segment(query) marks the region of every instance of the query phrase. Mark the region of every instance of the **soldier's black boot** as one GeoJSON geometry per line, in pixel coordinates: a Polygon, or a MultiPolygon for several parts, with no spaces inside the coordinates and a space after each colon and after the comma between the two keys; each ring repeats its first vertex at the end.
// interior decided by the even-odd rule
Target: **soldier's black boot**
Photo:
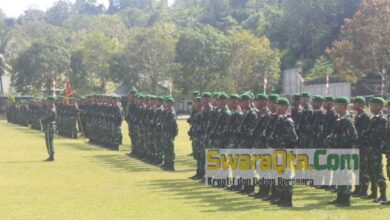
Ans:
{"type": "Polygon", "coordinates": [[[265,184],[264,188],[265,186],[263,194],[261,198],[263,201],[268,201],[270,198],[270,186],[266,185],[265,184]]]}
{"type": "Polygon", "coordinates": [[[368,196],[367,192],[368,190],[368,186],[366,185],[362,185],[361,188],[359,197],[361,198],[366,197],[368,196]]]}
{"type": "Polygon", "coordinates": [[[378,190],[376,185],[372,186],[371,187],[371,193],[370,195],[361,197],[363,199],[373,199],[373,200],[377,199],[377,195],[378,191],[377,193],[378,190]]]}
{"type": "Polygon", "coordinates": [[[46,161],[45,159],[44,162],[51,162],[55,161],[54,156],[55,155],[50,155],[48,159],[47,157],[46,161]]]}
{"type": "Polygon", "coordinates": [[[292,202],[292,198],[293,194],[292,192],[290,193],[285,193],[281,199],[279,201],[278,206],[283,207],[291,207],[293,206],[292,202]]]}
{"type": "Polygon", "coordinates": [[[383,201],[383,203],[387,202],[386,189],[386,184],[385,182],[381,182],[379,185],[380,191],[380,197],[374,200],[374,202],[378,203],[382,203],[383,201]]]}
{"type": "Polygon", "coordinates": [[[198,178],[200,170],[199,172],[199,169],[197,169],[195,175],[190,177],[189,178],[189,179],[196,180],[198,178]]]}
{"type": "Polygon", "coordinates": [[[168,162],[170,163],[166,163],[166,165],[162,167],[164,170],[169,171],[175,171],[174,166],[174,162],[168,162]]]}
{"type": "Polygon", "coordinates": [[[254,189],[253,192],[252,192],[249,194],[247,195],[251,197],[256,197],[256,194],[257,196],[260,192],[260,190],[257,192],[256,193],[255,187],[254,185],[254,189]]]}
{"type": "Polygon", "coordinates": [[[358,184],[357,186],[356,184],[355,189],[352,193],[352,197],[359,197],[361,188],[358,184]]]}
{"type": "Polygon", "coordinates": [[[341,193],[337,193],[337,195],[336,199],[329,202],[328,203],[328,204],[335,205],[341,202],[341,196],[342,198],[341,193]]]}
{"type": "Polygon", "coordinates": [[[336,204],[337,207],[346,207],[351,205],[350,202],[350,195],[348,194],[341,194],[341,198],[339,203],[336,204]]]}

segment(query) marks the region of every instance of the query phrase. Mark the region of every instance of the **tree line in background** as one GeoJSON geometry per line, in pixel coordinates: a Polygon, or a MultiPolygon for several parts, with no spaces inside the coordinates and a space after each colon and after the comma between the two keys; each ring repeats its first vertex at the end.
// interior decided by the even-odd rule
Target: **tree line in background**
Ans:
{"type": "Polygon", "coordinates": [[[171,81],[174,95],[185,98],[194,90],[222,90],[227,92],[262,91],[265,74],[268,79],[268,88],[271,92],[280,90],[281,69],[300,68],[305,77],[309,79],[323,76],[329,74],[353,82],[368,74],[375,74],[387,79],[390,54],[390,3],[386,0],[193,0],[177,0],[170,7],[167,0],[110,0],[108,9],[92,0],[76,0],[74,4],[64,0],[60,0],[45,12],[37,10],[28,10],[21,16],[15,19],[6,17],[0,12],[0,49],[5,55],[9,63],[13,65],[12,81],[18,93],[38,95],[51,89],[51,81],[55,80],[60,85],[69,79],[76,93],[82,95],[94,92],[111,92],[122,85],[132,86],[146,92],[159,93],[163,81],[171,81]]]}

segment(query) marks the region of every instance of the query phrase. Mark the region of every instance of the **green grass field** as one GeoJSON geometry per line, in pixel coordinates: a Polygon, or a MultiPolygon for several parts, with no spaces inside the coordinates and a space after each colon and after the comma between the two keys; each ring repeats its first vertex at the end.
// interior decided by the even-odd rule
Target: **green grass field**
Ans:
{"type": "Polygon", "coordinates": [[[179,121],[180,133],[176,141],[176,151],[177,157],[176,172],[163,172],[158,168],[128,157],[124,154],[130,149],[126,124],[123,128],[124,134],[124,145],[119,152],[110,151],[83,143],[82,139],[75,140],[55,137],[56,153],[56,163],[45,163],[41,161],[47,157],[44,142],[43,133],[19,126],[8,124],[4,121],[0,121],[0,219],[239,219],[280,219],[284,218],[293,219],[390,219],[390,207],[383,207],[370,201],[352,198],[353,207],[343,208],[336,208],[326,204],[336,195],[322,190],[317,190],[307,187],[295,187],[294,202],[295,208],[281,209],[266,202],[256,200],[240,194],[206,186],[187,178],[194,174],[195,161],[188,155],[192,149],[187,134],[188,127],[185,121],[179,121]]]}

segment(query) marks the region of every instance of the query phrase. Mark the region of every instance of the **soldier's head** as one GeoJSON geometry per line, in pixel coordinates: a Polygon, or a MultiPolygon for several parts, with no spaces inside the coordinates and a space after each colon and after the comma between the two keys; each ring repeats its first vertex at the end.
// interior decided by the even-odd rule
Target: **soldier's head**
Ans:
{"type": "Polygon", "coordinates": [[[256,108],[262,110],[260,109],[265,109],[263,108],[267,107],[268,100],[268,96],[266,94],[262,93],[258,94],[257,94],[255,98],[255,104],[256,108]]]}
{"type": "Polygon", "coordinates": [[[365,105],[365,98],[361,96],[358,96],[354,98],[353,101],[353,109],[358,112],[360,112],[364,111],[365,105]]]}
{"type": "Polygon", "coordinates": [[[132,88],[132,89],[129,90],[128,96],[128,100],[129,102],[133,102],[136,94],[137,92],[137,90],[132,88]]]}
{"type": "Polygon", "coordinates": [[[239,102],[240,96],[237,94],[230,94],[229,101],[229,107],[232,108],[237,108],[239,104],[239,102]]]}
{"type": "Polygon", "coordinates": [[[333,109],[335,100],[336,99],[332,96],[326,96],[324,100],[323,106],[326,110],[330,110],[333,109]]]}
{"type": "Polygon", "coordinates": [[[279,115],[283,115],[287,114],[287,110],[288,110],[290,104],[287,98],[281,97],[279,99],[278,97],[277,104],[277,114],[279,115]]]}
{"type": "Polygon", "coordinates": [[[212,96],[210,92],[203,92],[202,95],[202,104],[204,105],[208,105],[210,102],[211,96],[212,96]]]}
{"type": "Polygon", "coordinates": [[[307,106],[309,104],[310,100],[310,94],[306,92],[301,94],[300,104],[303,106],[307,106]]]}
{"type": "Polygon", "coordinates": [[[172,110],[173,108],[174,102],[175,102],[173,98],[169,96],[167,96],[166,98],[165,96],[164,107],[165,108],[168,110],[172,110]]]}
{"type": "Polygon", "coordinates": [[[348,108],[349,100],[349,98],[345,97],[341,97],[337,98],[335,102],[336,104],[336,112],[341,115],[344,115],[346,112],[348,108]]]}
{"type": "Polygon", "coordinates": [[[291,98],[291,105],[297,107],[301,104],[300,103],[301,95],[299,94],[294,94],[291,98]]]}
{"type": "Polygon", "coordinates": [[[381,97],[375,97],[370,100],[370,109],[373,114],[375,114],[375,115],[380,113],[381,112],[382,112],[385,102],[383,98],[381,97]]]}
{"type": "Polygon", "coordinates": [[[56,99],[56,97],[54,96],[48,96],[46,102],[46,103],[48,107],[53,107],[55,103],[56,99]]]}
{"type": "Polygon", "coordinates": [[[162,106],[164,101],[164,97],[162,96],[158,96],[156,102],[156,104],[159,108],[160,107],[162,106]]]}
{"type": "Polygon", "coordinates": [[[218,100],[218,103],[219,107],[223,107],[227,105],[227,100],[228,102],[229,97],[226,93],[222,92],[224,93],[220,93],[218,100]]]}
{"type": "Polygon", "coordinates": [[[312,102],[313,108],[317,110],[321,108],[323,103],[324,99],[322,96],[318,95],[317,95],[313,97],[312,102]]]}
{"type": "Polygon", "coordinates": [[[242,94],[240,98],[241,100],[241,107],[245,108],[243,109],[248,109],[252,107],[251,105],[252,103],[251,96],[249,94],[245,93],[243,94],[242,94]]]}
{"type": "Polygon", "coordinates": [[[279,95],[277,94],[271,94],[270,96],[269,94],[268,101],[268,107],[271,111],[275,113],[277,111],[276,107],[277,101],[279,97],[279,95]]]}

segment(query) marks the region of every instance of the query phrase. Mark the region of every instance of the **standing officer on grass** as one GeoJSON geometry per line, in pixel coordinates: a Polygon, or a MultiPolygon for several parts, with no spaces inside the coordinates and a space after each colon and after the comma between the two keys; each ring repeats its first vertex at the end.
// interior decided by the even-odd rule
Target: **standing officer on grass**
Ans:
{"type": "Polygon", "coordinates": [[[45,161],[48,162],[54,161],[54,155],[55,153],[53,141],[54,137],[55,130],[56,114],[56,110],[54,102],[55,102],[55,97],[50,95],[47,99],[47,108],[46,117],[42,118],[41,120],[43,127],[44,125],[45,137],[45,141],[47,149],[49,156],[45,161]]]}

